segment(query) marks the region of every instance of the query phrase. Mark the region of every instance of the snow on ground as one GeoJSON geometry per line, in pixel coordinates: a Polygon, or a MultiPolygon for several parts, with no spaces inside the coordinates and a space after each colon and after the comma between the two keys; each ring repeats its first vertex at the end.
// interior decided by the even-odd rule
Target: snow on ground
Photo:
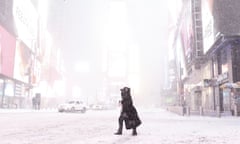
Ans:
{"type": "Polygon", "coordinates": [[[123,135],[112,135],[117,130],[118,122],[119,109],[115,110],[97,111],[88,111],[84,114],[80,113],[59,113],[55,110],[42,110],[38,111],[30,110],[6,110],[0,109],[0,144],[240,144],[240,117],[223,117],[219,118],[215,117],[187,116],[180,116],[161,109],[139,109],[138,111],[143,123],[138,129],[138,136],[131,136],[131,130],[123,130],[123,135]]]}

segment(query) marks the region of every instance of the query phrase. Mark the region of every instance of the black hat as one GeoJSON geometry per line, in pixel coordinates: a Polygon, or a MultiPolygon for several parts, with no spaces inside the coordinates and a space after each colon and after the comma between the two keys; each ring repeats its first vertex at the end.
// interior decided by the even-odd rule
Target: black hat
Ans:
{"type": "Polygon", "coordinates": [[[120,89],[123,93],[124,90],[126,92],[130,91],[130,88],[128,87],[122,87],[124,88],[120,89]]]}

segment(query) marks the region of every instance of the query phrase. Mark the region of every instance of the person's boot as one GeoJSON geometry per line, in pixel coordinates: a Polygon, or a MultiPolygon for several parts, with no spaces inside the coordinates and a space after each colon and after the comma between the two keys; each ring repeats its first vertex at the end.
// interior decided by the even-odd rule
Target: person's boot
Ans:
{"type": "Polygon", "coordinates": [[[113,134],[117,135],[121,135],[122,134],[123,124],[123,119],[120,115],[119,119],[118,123],[119,121],[119,127],[117,132],[113,134]]]}
{"type": "Polygon", "coordinates": [[[122,128],[119,128],[117,132],[113,134],[118,135],[122,135],[122,128]]]}
{"type": "Polygon", "coordinates": [[[120,124],[117,132],[113,134],[117,135],[121,135],[122,133],[123,126],[124,125],[120,124]]]}
{"type": "Polygon", "coordinates": [[[136,128],[133,128],[132,135],[134,136],[138,135],[137,134],[136,128]]]}

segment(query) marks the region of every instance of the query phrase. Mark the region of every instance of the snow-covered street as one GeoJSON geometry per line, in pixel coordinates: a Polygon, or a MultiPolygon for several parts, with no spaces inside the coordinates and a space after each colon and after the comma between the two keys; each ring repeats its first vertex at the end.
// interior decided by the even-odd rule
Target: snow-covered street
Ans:
{"type": "Polygon", "coordinates": [[[161,109],[139,109],[139,114],[143,124],[138,129],[138,136],[131,136],[131,130],[124,130],[122,136],[112,134],[117,130],[118,125],[117,120],[118,120],[119,110],[93,111],[88,111],[84,114],[80,113],[59,113],[53,110],[42,110],[38,111],[28,110],[0,110],[0,125],[1,129],[0,134],[0,143],[3,144],[239,144],[240,140],[240,117],[223,117],[219,118],[213,117],[192,116],[188,117],[184,116],[179,116],[161,109]]]}

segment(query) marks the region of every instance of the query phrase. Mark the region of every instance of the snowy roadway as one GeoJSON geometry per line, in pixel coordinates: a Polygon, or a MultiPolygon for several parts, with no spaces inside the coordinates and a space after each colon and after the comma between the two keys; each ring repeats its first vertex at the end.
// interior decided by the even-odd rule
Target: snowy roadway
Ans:
{"type": "Polygon", "coordinates": [[[176,115],[160,109],[155,109],[147,110],[139,109],[139,114],[143,122],[143,124],[139,127],[137,136],[131,136],[131,130],[124,130],[122,136],[112,135],[117,129],[117,121],[119,110],[97,111],[88,111],[84,114],[78,113],[59,113],[53,110],[49,111],[45,110],[38,111],[24,110],[0,110],[0,144],[240,144],[240,117],[221,117],[223,118],[194,116],[186,117],[176,115]]]}

